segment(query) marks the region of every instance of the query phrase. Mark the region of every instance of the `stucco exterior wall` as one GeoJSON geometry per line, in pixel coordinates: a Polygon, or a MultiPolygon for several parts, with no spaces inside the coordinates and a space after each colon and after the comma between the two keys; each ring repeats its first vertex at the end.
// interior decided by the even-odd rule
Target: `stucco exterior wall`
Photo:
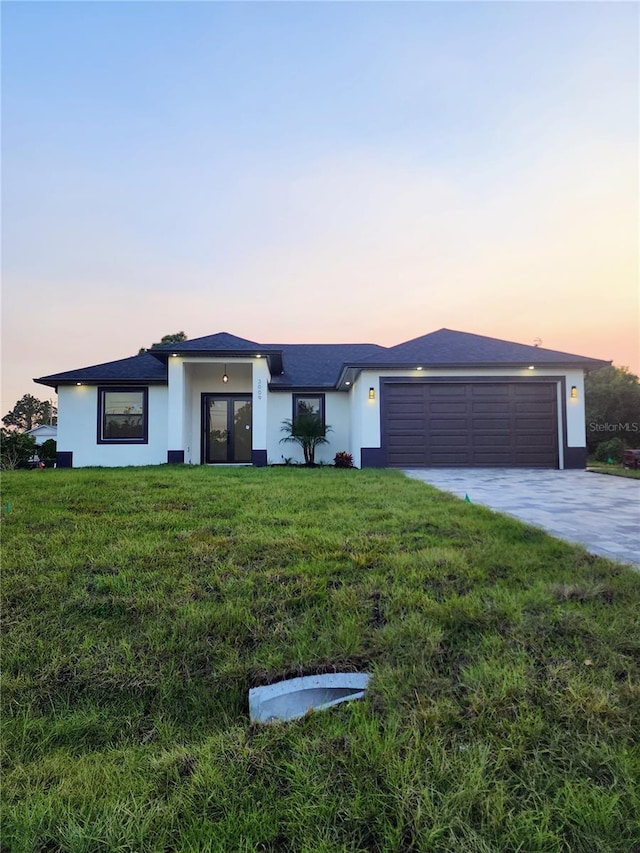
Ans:
{"type": "Polygon", "coordinates": [[[584,381],[584,373],[580,370],[566,372],[566,379],[565,404],[567,416],[567,447],[586,447],[586,423],[584,381]],[[571,398],[571,387],[576,386],[576,398],[571,398]]]}
{"type": "Polygon", "coordinates": [[[96,386],[82,385],[78,386],[60,386],[58,393],[58,431],[57,452],[73,451],[73,467],[95,466],[114,467],[134,465],[160,464],[167,461],[168,392],[166,386],[149,386],[148,444],[112,445],[97,443],[97,418],[98,396],[96,386]]]}
{"type": "MultiPolygon", "coordinates": [[[[281,429],[283,420],[293,418],[293,393],[305,393],[303,392],[282,392],[270,392],[268,398],[267,425],[267,458],[269,464],[278,464],[289,458],[296,462],[304,462],[301,448],[293,443],[279,443],[286,434],[281,429]]],[[[349,394],[342,392],[325,392],[325,422],[333,428],[327,435],[329,443],[316,448],[315,462],[332,462],[336,453],[340,451],[352,452],[350,429],[350,407],[349,394]]],[[[311,397],[318,392],[308,392],[311,397]]]]}

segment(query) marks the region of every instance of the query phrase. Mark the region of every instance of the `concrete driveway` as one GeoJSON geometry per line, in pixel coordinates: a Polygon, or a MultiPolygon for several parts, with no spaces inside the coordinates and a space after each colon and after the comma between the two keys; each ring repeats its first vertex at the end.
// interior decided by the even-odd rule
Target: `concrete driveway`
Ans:
{"type": "Polygon", "coordinates": [[[554,536],[582,545],[590,552],[640,567],[640,481],[579,470],[444,468],[406,469],[405,474],[463,498],[467,495],[470,500],[542,528],[554,536]]]}

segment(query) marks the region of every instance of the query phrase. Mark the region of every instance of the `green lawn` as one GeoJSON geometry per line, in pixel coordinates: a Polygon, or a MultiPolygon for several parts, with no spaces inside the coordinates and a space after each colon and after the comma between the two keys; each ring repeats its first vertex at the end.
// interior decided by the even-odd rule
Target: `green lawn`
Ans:
{"type": "Polygon", "coordinates": [[[396,472],[314,469],[160,468],[57,470],[4,473],[2,508],[3,572],[3,742],[2,851],[95,852],[395,851],[625,853],[640,849],[640,574],[561,542],[534,528],[446,495],[396,472]],[[368,670],[374,675],[365,699],[286,724],[249,725],[247,689],[282,677],[335,670],[368,670]]]}
{"type": "Polygon", "coordinates": [[[595,462],[593,463],[588,463],[588,468],[589,472],[600,474],[611,475],[625,478],[640,479],[640,469],[625,469],[619,464],[610,465],[605,463],[595,462]]]}

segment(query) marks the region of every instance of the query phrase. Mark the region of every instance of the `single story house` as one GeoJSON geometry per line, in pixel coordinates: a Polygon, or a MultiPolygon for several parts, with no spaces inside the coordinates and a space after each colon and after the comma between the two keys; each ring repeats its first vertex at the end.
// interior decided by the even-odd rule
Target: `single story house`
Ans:
{"type": "Polygon", "coordinates": [[[35,440],[36,446],[41,446],[46,441],[50,439],[57,440],[57,426],[47,424],[43,424],[26,431],[26,434],[32,436],[35,440]]]}
{"type": "Polygon", "coordinates": [[[268,465],[288,457],[302,461],[296,445],[282,444],[282,422],[302,412],[315,411],[331,429],[328,444],[319,448],[315,460],[331,462],[336,452],[348,451],[358,467],[477,466],[535,466],[553,468],[583,468],[586,462],[584,373],[608,365],[607,361],[445,329],[388,348],[373,344],[262,344],[223,332],[162,347],[128,358],[38,378],[35,382],[54,388],[58,394],[58,467],[149,465],[163,463],[268,465]]]}

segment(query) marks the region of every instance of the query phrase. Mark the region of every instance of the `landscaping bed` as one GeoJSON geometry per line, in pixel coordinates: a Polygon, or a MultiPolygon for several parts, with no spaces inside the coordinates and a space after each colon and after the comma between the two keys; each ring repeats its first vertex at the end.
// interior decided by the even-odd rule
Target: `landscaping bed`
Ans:
{"type": "Polygon", "coordinates": [[[540,530],[453,497],[390,470],[159,468],[16,471],[3,474],[3,690],[3,851],[395,851],[593,851],[629,853],[639,844],[640,574],[546,535],[540,530]],[[334,671],[371,672],[366,698],[281,725],[249,724],[248,689],[288,677],[334,671]]]}

